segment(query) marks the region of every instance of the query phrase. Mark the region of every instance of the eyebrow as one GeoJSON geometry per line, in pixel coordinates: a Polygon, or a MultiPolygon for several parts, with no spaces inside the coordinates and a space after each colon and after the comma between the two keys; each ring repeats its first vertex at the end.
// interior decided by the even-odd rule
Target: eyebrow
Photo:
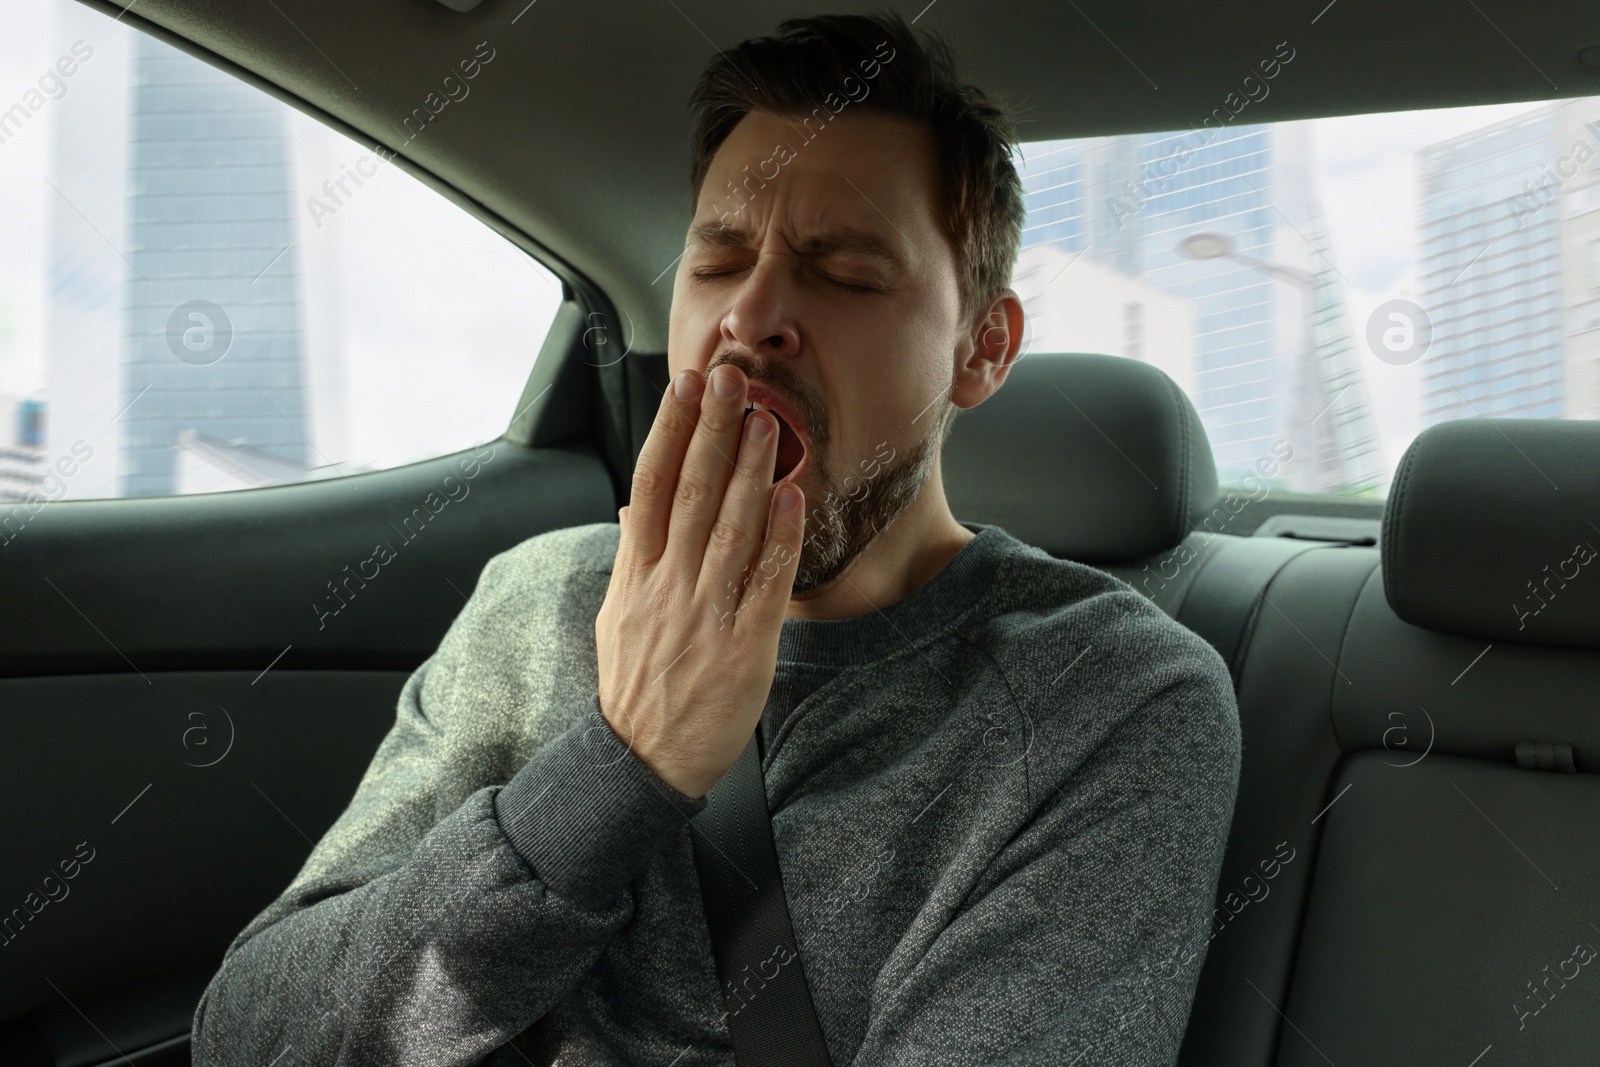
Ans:
{"type": "MultiPolygon", "coordinates": [[[[870,232],[850,227],[841,227],[804,238],[797,243],[798,251],[804,255],[821,256],[836,252],[848,252],[859,253],[882,259],[895,269],[902,269],[905,264],[898,252],[882,238],[870,232]]],[[[706,222],[690,227],[687,244],[694,246],[717,248],[745,248],[754,244],[754,235],[749,231],[715,222],[706,222]]]]}

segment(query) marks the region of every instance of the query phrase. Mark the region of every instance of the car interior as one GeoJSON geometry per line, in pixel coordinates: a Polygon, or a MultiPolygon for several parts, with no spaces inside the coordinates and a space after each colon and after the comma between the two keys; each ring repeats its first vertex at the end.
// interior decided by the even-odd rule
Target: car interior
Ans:
{"type": "MultiPolygon", "coordinates": [[[[550,272],[561,290],[547,333],[510,354],[522,377],[472,446],[397,465],[255,488],[51,502],[0,548],[0,704],[7,729],[0,796],[8,827],[1,870],[0,1063],[52,1067],[187,1063],[193,1010],[231,940],[286,884],[349,799],[392,719],[401,685],[438,645],[489,558],[545,531],[616,519],[666,381],[671,272],[688,222],[688,91],[710,55],[811,9],[767,3],[356,0],[343,4],[72,0],[73,6],[186,54],[392,160],[439,199],[550,272]],[[429,528],[330,622],[305,606],[372,551],[373,538],[475,459],[477,505],[429,528]],[[416,129],[402,122],[462,57],[482,56],[493,49],[470,95],[416,129]],[[71,894],[37,907],[42,880],[76,861],[71,894]]],[[[1219,469],[1200,408],[1159,366],[1110,351],[1027,350],[993,398],[957,417],[943,456],[944,487],[957,520],[998,524],[1027,544],[1112,573],[1215,646],[1235,677],[1243,744],[1242,775],[1208,941],[1179,1062],[1185,1066],[1592,1063],[1600,1044],[1600,979],[1582,976],[1600,934],[1600,578],[1583,573],[1600,539],[1600,423],[1591,418],[1457,417],[1430,424],[1404,448],[1386,492],[1248,491],[1219,469]]],[[[963,78],[1022,105],[1027,141],[1191,129],[1281,40],[1296,58],[1245,118],[1257,124],[1600,95],[1600,26],[1593,4],[1381,5],[1370,0],[1195,5],[917,3],[898,10],[953,42],[963,78]]]]}

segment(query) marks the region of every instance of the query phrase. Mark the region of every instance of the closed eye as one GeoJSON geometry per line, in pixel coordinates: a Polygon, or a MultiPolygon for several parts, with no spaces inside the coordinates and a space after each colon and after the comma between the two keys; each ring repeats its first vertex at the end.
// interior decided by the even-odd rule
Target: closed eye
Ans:
{"type": "MultiPolygon", "coordinates": [[[[863,293],[875,293],[883,291],[878,285],[851,282],[831,275],[821,271],[817,271],[818,276],[835,286],[852,292],[863,293]]],[[[737,267],[721,269],[698,268],[691,271],[691,277],[700,280],[709,280],[732,276],[743,272],[747,268],[737,267]]]]}
{"type": "Polygon", "coordinates": [[[834,285],[849,291],[864,293],[873,293],[881,291],[878,286],[851,282],[832,276],[822,272],[818,272],[820,276],[834,285]]]}

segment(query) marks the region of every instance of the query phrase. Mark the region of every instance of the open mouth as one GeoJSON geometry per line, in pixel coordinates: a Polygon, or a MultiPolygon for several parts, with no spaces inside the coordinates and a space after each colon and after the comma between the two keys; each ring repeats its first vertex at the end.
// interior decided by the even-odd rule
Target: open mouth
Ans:
{"type": "Polygon", "coordinates": [[[775,416],[779,426],[779,436],[774,470],[773,485],[798,475],[804,465],[807,451],[803,440],[783,415],[771,408],[759,403],[752,403],[746,410],[746,414],[757,409],[765,410],[775,416]]]}

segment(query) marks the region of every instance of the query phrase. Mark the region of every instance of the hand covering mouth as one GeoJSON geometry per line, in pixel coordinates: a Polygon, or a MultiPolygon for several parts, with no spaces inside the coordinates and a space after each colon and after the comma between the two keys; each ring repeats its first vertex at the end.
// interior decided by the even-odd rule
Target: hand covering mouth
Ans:
{"type": "Polygon", "coordinates": [[[790,423],[787,418],[776,410],[759,402],[752,402],[746,410],[746,415],[757,409],[766,410],[776,418],[779,429],[778,448],[774,471],[773,484],[784,480],[797,471],[805,459],[807,449],[803,438],[790,423]]]}

